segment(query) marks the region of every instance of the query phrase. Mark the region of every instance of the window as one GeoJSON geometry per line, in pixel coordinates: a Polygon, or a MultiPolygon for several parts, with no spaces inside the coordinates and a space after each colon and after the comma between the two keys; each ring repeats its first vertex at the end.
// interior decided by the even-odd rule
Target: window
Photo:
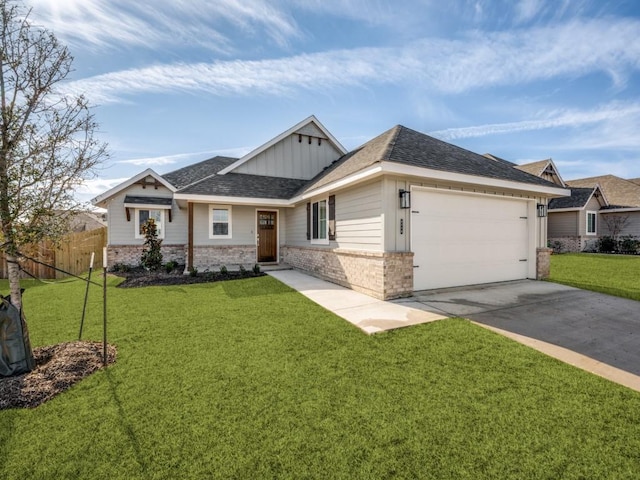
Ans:
{"type": "Polygon", "coordinates": [[[215,205],[211,205],[209,208],[209,217],[210,221],[209,238],[213,239],[230,238],[232,237],[231,220],[231,206],[215,205]]]}
{"type": "Polygon", "coordinates": [[[328,236],[327,199],[312,203],[311,210],[312,210],[311,219],[312,232],[311,239],[311,243],[327,244],[329,243],[328,236]]]}
{"type": "Polygon", "coordinates": [[[586,216],[586,234],[589,235],[596,235],[597,232],[596,227],[596,220],[597,212],[593,211],[587,211],[586,216]]]}
{"type": "Polygon", "coordinates": [[[136,219],[135,226],[135,238],[144,238],[144,235],[142,231],[142,226],[150,219],[154,219],[157,229],[157,234],[160,239],[164,238],[164,210],[160,209],[136,209],[135,214],[136,219]]]}

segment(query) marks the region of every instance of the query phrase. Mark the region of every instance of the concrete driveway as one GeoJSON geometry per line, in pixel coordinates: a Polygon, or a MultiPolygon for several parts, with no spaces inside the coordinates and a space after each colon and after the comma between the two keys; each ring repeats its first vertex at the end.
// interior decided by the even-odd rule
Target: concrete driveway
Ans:
{"type": "Polygon", "coordinates": [[[418,302],[431,312],[442,312],[450,316],[464,317],[484,325],[564,348],[635,375],[640,375],[640,302],[578,289],[548,282],[530,281],[518,281],[490,285],[433,291],[416,292],[410,300],[414,305],[418,302]]]}

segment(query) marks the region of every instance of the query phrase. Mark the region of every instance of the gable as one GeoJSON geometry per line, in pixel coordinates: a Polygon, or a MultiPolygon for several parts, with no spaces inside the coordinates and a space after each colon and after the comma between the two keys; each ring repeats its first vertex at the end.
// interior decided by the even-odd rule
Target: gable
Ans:
{"type": "Polygon", "coordinates": [[[165,189],[171,192],[175,192],[176,188],[168,181],[151,169],[146,170],[123,182],[91,200],[92,204],[99,207],[106,208],[108,201],[113,197],[126,190],[128,191],[132,188],[140,190],[146,190],[151,191],[161,189],[165,189]]]}
{"type": "Polygon", "coordinates": [[[309,180],[347,152],[333,136],[314,116],[310,116],[220,171],[220,176],[232,172],[237,173],[296,179],[309,180]]]}

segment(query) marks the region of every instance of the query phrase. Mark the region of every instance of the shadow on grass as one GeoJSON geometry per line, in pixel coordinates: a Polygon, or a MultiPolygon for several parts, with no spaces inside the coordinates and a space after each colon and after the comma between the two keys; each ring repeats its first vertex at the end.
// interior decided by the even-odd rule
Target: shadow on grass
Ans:
{"type": "Polygon", "coordinates": [[[146,456],[142,448],[132,425],[132,423],[127,420],[127,414],[124,408],[117,391],[116,384],[109,369],[105,369],[104,373],[107,379],[113,400],[118,410],[118,420],[123,431],[130,440],[131,445],[134,451],[135,457],[137,462],[140,466],[143,473],[146,474],[148,470],[148,465],[146,461],[146,456]]]}

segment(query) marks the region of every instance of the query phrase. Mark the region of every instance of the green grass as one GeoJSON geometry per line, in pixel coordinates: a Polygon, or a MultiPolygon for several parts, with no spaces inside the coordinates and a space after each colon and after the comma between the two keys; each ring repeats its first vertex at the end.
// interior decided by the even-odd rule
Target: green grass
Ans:
{"type": "MultiPolygon", "coordinates": [[[[95,374],[36,410],[0,410],[0,479],[60,479],[345,478],[502,478],[526,479],[567,478],[640,478],[640,394],[569,366],[458,318],[369,336],[268,276],[216,284],[128,289],[109,288],[109,340],[118,346],[117,364],[95,374]]],[[[84,286],[78,281],[49,285],[28,284],[24,302],[33,342],[40,345],[72,340],[77,336],[84,286]]],[[[101,339],[100,289],[92,287],[86,329],[88,338],[101,339]]]]}
{"type": "Polygon", "coordinates": [[[548,280],[576,287],[640,301],[640,256],[595,254],[578,253],[574,254],[551,255],[551,276],[548,280]]]}

